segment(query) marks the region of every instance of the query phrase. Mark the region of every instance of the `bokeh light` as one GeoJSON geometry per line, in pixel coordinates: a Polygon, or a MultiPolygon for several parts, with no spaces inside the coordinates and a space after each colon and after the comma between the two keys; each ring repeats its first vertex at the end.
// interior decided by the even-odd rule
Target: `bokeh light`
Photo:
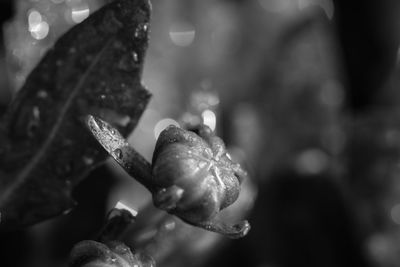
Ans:
{"type": "Polygon", "coordinates": [[[193,25],[184,22],[180,22],[172,25],[170,29],[169,34],[171,41],[176,45],[182,47],[186,47],[191,45],[195,39],[196,31],[193,25]]]}
{"type": "Polygon", "coordinates": [[[179,123],[173,119],[169,118],[165,118],[157,122],[157,123],[154,128],[154,135],[155,139],[158,139],[158,137],[162,131],[166,128],[171,125],[176,125],[174,126],[180,127],[179,123]]]}

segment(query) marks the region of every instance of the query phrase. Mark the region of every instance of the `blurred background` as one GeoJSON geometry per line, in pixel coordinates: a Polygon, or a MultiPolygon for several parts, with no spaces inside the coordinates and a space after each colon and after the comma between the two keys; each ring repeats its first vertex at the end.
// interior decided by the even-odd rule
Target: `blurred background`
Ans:
{"type": "MultiPolygon", "coordinates": [[[[400,2],[393,0],[372,1],[315,0],[154,0],[150,43],[144,68],[143,81],[153,97],[138,126],[129,139],[130,143],[150,161],[158,133],[169,124],[184,125],[203,122],[223,137],[233,158],[244,165],[251,175],[250,179],[244,183],[240,200],[223,213],[227,220],[249,219],[252,229],[246,238],[233,241],[186,225],[174,218],[152,208],[150,194],[111,161],[93,173],[77,187],[74,194],[79,206],[70,213],[23,230],[0,235],[0,266],[66,266],[69,251],[77,241],[94,238],[103,225],[106,212],[120,201],[139,211],[137,222],[127,233],[125,240],[131,247],[151,254],[160,266],[240,266],[271,267],[302,266],[313,267],[372,266],[385,267],[400,266],[400,49],[400,2]]],[[[105,0],[0,0],[0,18],[2,25],[0,56],[0,114],[4,111],[12,97],[24,83],[26,77],[59,36],[105,4],[105,0]]]]}

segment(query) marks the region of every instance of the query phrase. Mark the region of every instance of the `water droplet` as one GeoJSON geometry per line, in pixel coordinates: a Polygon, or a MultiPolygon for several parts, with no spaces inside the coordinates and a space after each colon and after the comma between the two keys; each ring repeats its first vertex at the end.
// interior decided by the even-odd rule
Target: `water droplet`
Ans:
{"type": "Polygon", "coordinates": [[[74,209],[70,208],[65,210],[61,213],[64,215],[66,215],[70,213],[70,212],[74,209]]]}
{"type": "Polygon", "coordinates": [[[36,106],[34,106],[32,112],[33,110],[33,116],[35,120],[39,120],[40,118],[40,111],[38,107],[36,106]]]}
{"type": "Polygon", "coordinates": [[[115,135],[114,134],[116,133],[115,129],[111,129],[110,133],[111,131],[111,134],[115,135]]]}
{"type": "Polygon", "coordinates": [[[148,29],[148,24],[146,23],[141,23],[143,24],[139,24],[135,31],[134,36],[136,38],[144,38],[146,36],[148,29]]]}
{"type": "Polygon", "coordinates": [[[205,168],[207,166],[207,162],[203,161],[201,161],[198,163],[198,167],[201,169],[205,168]]]}
{"type": "Polygon", "coordinates": [[[113,256],[114,257],[111,257],[110,261],[111,259],[111,262],[115,263],[117,260],[117,258],[113,256]]]}
{"type": "Polygon", "coordinates": [[[122,159],[123,158],[123,154],[121,150],[122,149],[116,149],[114,152],[115,156],[119,159],[122,159]]]}
{"type": "Polygon", "coordinates": [[[84,156],[82,159],[85,165],[92,165],[94,163],[94,159],[90,157],[84,156]]]}
{"type": "Polygon", "coordinates": [[[132,57],[134,62],[137,63],[139,59],[138,56],[139,55],[135,52],[132,52],[132,57]]]}
{"type": "Polygon", "coordinates": [[[101,94],[100,97],[102,100],[106,99],[106,95],[105,94],[101,94]]]}
{"type": "Polygon", "coordinates": [[[71,47],[69,50],[69,53],[72,54],[76,53],[76,48],[75,47],[71,47]]]}
{"type": "Polygon", "coordinates": [[[42,90],[40,90],[39,92],[38,90],[37,96],[38,98],[42,98],[43,99],[48,97],[48,95],[46,91],[42,90]]]}
{"type": "Polygon", "coordinates": [[[165,229],[169,231],[170,231],[174,230],[176,225],[175,222],[176,221],[170,220],[172,221],[167,221],[164,225],[165,229]]]}

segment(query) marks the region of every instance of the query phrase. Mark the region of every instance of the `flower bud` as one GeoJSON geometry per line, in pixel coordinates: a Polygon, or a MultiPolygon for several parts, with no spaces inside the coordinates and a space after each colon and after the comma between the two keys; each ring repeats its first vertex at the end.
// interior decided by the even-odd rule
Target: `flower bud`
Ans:
{"type": "Polygon", "coordinates": [[[240,182],[247,174],[240,166],[232,161],[227,153],[223,141],[213,133],[209,127],[202,125],[195,132],[182,129],[175,126],[170,126],[161,133],[157,141],[152,163],[152,174],[155,183],[163,188],[153,194],[153,200],[156,206],[178,216],[188,222],[197,223],[207,221],[213,218],[224,208],[230,205],[238,198],[240,190],[240,182]]]}

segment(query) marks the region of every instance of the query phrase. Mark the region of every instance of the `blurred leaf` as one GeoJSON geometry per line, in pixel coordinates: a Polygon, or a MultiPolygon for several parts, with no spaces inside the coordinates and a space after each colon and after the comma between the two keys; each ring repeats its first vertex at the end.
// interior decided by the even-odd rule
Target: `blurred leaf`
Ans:
{"type": "Polygon", "coordinates": [[[147,0],[116,0],[104,7],[61,37],[29,76],[24,86],[17,95],[6,113],[0,129],[0,229],[35,223],[66,212],[75,205],[70,195],[72,188],[92,169],[104,161],[107,155],[101,150],[80,119],[87,114],[94,114],[111,122],[125,137],[134,129],[151,95],[141,85],[141,72],[148,41],[148,29],[150,13],[150,5],[147,0]]]}

